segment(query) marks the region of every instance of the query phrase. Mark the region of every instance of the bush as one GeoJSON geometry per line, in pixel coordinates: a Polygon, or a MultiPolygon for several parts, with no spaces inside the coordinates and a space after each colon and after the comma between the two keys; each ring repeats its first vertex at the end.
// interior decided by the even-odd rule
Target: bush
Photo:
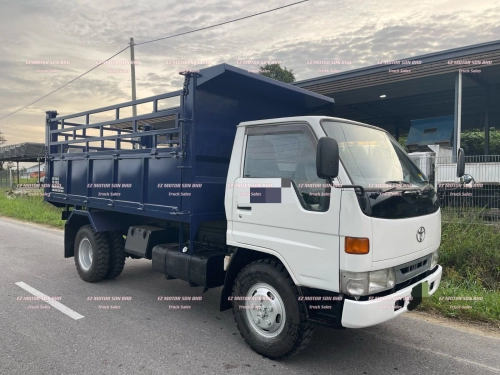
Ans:
{"type": "Polygon", "coordinates": [[[460,284],[475,285],[492,290],[500,290],[500,231],[499,226],[486,225],[482,222],[464,223],[452,222],[443,224],[442,233],[442,240],[440,250],[440,264],[444,267],[446,278],[460,284]]]}
{"type": "MultiPolygon", "coordinates": [[[[480,131],[479,129],[473,129],[469,131],[462,132],[460,145],[465,150],[465,155],[469,156],[480,155],[484,155],[484,131],[480,131]]],[[[489,135],[489,155],[500,155],[500,131],[492,128],[489,135]]]]}
{"type": "Polygon", "coordinates": [[[443,275],[440,286],[434,295],[422,303],[420,309],[433,311],[448,317],[485,322],[500,329],[500,226],[487,225],[482,221],[476,218],[467,223],[462,223],[455,221],[443,224],[439,263],[443,268],[443,275]],[[448,300],[449,296],[453,300],[448,300]]]}

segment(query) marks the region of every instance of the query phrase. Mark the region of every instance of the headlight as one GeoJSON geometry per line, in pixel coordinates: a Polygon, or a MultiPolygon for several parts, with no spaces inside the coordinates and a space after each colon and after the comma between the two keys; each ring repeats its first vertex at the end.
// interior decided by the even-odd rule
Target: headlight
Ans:
{"type": "Polygon", "coordinates": [[[434,251],[436,252],[432,253],[431,264],[430,270],[431,268],[431,270],[435,268],[437,266],[438,262],[439,255],[438,251],[434,251]]]}
{"type": "Polygon", "coordinates": [[[369,276],[370,280],[369,285],[369,292],[372,293],[392,288],[395,284],[395,273],[393,268],[390,268],[382,270],[369,272],[369,276]]]}
{"type": "Polygon", "coordinates": [[[357,296],[375,293],[393,288],[395,284],[395,273],[393,268],[386,269],[368,272],[355,272],[341,271],[341,279],[342,291],[350,295],[357,296]]]}
{"type": "Polygon", "coordinates": [[[357,280],[353,279],[350,279],[347,283],[347,290],[348,294],[355,295],[361,295],[365,294],[366,287],[367,281],[366,279],[357,280]]]}

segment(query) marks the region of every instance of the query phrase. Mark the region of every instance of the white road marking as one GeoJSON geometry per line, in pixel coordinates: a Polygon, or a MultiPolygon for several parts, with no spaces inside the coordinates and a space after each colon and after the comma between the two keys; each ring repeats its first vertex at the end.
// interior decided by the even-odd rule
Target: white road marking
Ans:
{"type": "Polygon", "coordinates": [[[16,285],[22,288],[31,294],[37,297],[42,301],[47,303],[58,310],[67,315],[75,320],[80,320],[78,319],[84,318],[84,316],[67,307],[59,302],[51,299],[46,295],[30,286],[23,282],[17,282],[16,285]]]}

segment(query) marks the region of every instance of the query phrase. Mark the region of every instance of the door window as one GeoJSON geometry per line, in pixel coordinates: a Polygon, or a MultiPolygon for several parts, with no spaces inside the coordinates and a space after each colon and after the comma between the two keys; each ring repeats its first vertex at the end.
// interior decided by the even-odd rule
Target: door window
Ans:
{"type": "Polygon", "coordinates": [[[310,128],[306,125],[278,125],[280,126],[256,127],[247,129],[247,141],[243,177],[248,178],[283,178],[292,180],[296,192],[303,208],[313,211],[327,211],[329,204],[330,188],[327,180],[318,178],[316,171],[316,148],[317,142],[310,128]]]}

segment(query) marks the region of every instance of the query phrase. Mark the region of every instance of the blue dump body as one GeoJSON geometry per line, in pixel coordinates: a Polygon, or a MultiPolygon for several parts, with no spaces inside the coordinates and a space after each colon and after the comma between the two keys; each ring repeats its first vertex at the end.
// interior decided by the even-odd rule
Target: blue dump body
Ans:
{"type": "Polygon", "coordinates": [[[306,115],[332,115],[333,99],[320,95],[225,64],[202,69],[199,73],[186,72],[183,90],[58,118],[56,111],[48,111],[46,121],[46,158],[47,162],[45,200],[57,206],[67,207],[62,219],[70,219],[72,214],[86,212],[96,231],[123,230],[129,226],[144,222],[144,218],[173,221],[187,225],[191,241],[200,224],[206,222],[225,221],[224,198],[227,172],[237,125],[243,121],[306,115]],[[134,117],[120,118],[120,109],[146,103],[152,104],[152,112],[134,117]],[[162,100],[179,97],[179,107],[160,110],[162,100]],[[107,121],[92,123],[92,117],[103,112],[111,112],[113,119],[107,121]]]}

